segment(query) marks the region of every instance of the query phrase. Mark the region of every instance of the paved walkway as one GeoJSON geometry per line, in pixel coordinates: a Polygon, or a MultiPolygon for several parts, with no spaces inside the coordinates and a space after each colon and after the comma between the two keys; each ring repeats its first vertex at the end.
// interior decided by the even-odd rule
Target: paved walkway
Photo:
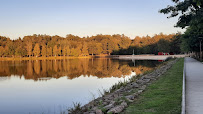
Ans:
{"type": "Polygon", "coordinates": [[[187,57],[186,59],[185,57],[186,73],[186,114],[203,114],[203,64],[200,62],[192,58],[187,57]]]}

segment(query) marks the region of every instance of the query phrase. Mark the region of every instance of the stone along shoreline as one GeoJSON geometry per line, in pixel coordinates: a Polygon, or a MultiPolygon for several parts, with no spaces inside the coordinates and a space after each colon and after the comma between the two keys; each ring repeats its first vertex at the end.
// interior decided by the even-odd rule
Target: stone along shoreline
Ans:
{"type": "Polygon", "coordinates": [[[157,68],[152,72],[145,75],[142,75],[137,77],[135,76],[130,79],[129,82],[128,82],[119,88],[114,90],[115,91],[106,94],[92,101],[85,105],[80,108],[69,110],[69,113],[90,114],[95,114],[114,113],[119,113],[123,111],[130,103],[135,101],[138,97],[145,89],[145,88],[167,71],[169,69],[173,66],[173,64],[177,62],[178,59],[174,59],[176,60],[168,61],[166,64],[162,65],[158,68],[157,68]]]}

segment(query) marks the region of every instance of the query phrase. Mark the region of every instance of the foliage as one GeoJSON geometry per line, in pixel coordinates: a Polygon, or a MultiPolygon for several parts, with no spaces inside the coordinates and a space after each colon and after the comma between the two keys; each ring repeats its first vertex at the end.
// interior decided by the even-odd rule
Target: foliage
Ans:
{"type": "Polygon", "coordinates": [[[36,44],[33,51],[34,55],[34,56],[38,57],[40,53],[40,48],[38,43],[36,43],[36,44]]]}
{"type": "Polygon", "coordinates": [[[43,45],[42,48],[41,55],[44,57],[48,56],[47,55],[47,51],[46,46],[43,45]]]}
{"type": "Polygon", "coordinates": [[[160,39],[158,43],[157,44],[159,53],[160,52],[168,52],[169,54],[170,50],[170,47],[169,42],[163,39],[160,39]]]}
{"type": "Polygon", "coordinates": [[[81,108],[81,104],[76,102],[77,103],[73,103],[73,108],[69,108],[68,111],[70,114],[80,114],[82,109],[81,108]]]}
{"type": "Polygon", "coordinates": [[[170,14],[169,18],[179,16],[179,19],[177,23],[176,22],[176,27],[186,28],[186,30],[185,34],[182,35],[182,39],[181,50],[183,52],[195,51],[196,52],[200,51],[199,48],[199,38],[202,37],[203,39],[203,1],[201,0],[171,0],[176,4],[173,6],[168,6],[168,7],[161,10],[160,9],[160,13],[169,14],[170,14]]]}
{"type": "MultiPolygon", "coordinates": [[[[27,36],[23,37],[23,39],[20,38],[15,40],[10,40],[10,38],[5,38],[7,37],[0,36],[0,56],[5,57],[12,57],[17,56],[26,57],[37,56],[37,57],[41,56],[45,57],[56,56],[74,56],[78,57],[79,56],[98,55],[102,54],[106,55],[113,54],[132,54],[133,50],[135,51],[135,54],[157,54],[159,50],[166,52],[175,52],[180,53],[179,42],[180,37],[176,37],[179,35],[177,34],[172,34],[166,35],[161,33],[157,35],[155,35],[152,37],[148,36],[140,37],[135,37],[135,39],[131,39],[128,37],[124,35],[102,35],[100,34],[98,35],[85,38],[81,38],[77,36],[71,35],[67,35],[66,38],[58,36],[41,35],[37,35],[35,34],[31,36],[27,36]],[[163,48],[163,46],[159,47],[164,49],[159,49],[158,50],[158,43],[161,39],[166,41],[168,47],[167,48],[163,48]],[[172,44],[175,48],[171,49],[172,44]]],[[[165,47],[167,46],[163,43],[162,43],[165,47]]]]}
{"type": "Polygon", "coordinates": [[[174,6],[168,6],[168,7],[161,10],[160,9],[160,13],[169,14],[170,14],[169,18],[172,17],[174,17],[180,15],[179,18],[179,19],[176,26],[179,27],[184,28],[188,26],[192,26],[191,25],[199,23],[203,19],[202,15],[203,9],[202,10],[203,5],[203,1],[201,0],[172,0],[172,1],[176,3],[175,4],[174,6]]]}

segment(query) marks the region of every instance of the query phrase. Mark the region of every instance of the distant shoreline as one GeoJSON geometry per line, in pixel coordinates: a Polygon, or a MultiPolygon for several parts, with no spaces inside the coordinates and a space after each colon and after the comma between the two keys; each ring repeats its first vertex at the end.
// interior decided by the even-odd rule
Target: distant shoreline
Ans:
{"type": "Polygon", "coordinates": [[[0,61],[13,61],[30,60],[57,60],[66,59],[83,58],[113,58],[127,60],[132,60],[130,59],[139,60],[165,60],[169,58],[181,58],[189,55],[93,55],[95,56],[88,55],[90,56],[80,56],[76,57],[72,56],[58,56],[54,57],[56,56],[48,57],[0,57],[0,61]]]}
{"type": "Polygon", "coordinates": [[[91,58],[94,56],[81,56],[77,57],[67,56],[55,56],[57,57],[53,56],[51,57],[0,57],[0,61],[14,61],[29,60],[57,60],[66,59],[81,58],[91,58]]]}

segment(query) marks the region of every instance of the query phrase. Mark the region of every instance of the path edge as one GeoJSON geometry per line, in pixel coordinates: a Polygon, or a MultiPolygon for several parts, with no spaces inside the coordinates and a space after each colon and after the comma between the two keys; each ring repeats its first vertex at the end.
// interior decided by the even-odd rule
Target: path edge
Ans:
{"type": "Polygon", "coordinates": [[[183,79],[182,92],[182,105],[181,114],[185,114],[186,112],[185,103],[186,105],[185,98],[186,100],[185,95],[185,85],[186,87],[185,82],[186,78],[185,80],[186,74],[186,68],[185,59],[184,57],[184,62],[183,75],[183,79]]]}

